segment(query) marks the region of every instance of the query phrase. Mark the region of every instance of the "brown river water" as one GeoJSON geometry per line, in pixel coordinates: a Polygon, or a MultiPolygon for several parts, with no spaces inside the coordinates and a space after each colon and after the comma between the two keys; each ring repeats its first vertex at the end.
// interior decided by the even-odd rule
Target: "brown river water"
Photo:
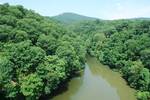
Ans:
{"type": "Polygon", "coordinates": [[[68,90],[60,94],[51,99],[54,100],[136,100],[135,94],[135,90],[134,90],[128,86],[126,82],[121,76],[118,72],[115,72],[108,68],[107,66],[103,65],[96,60],[95,58],[89,57],[88,56],[85,69],[81,76],[73,78],[69,83],[68,86],[68,90]]]}

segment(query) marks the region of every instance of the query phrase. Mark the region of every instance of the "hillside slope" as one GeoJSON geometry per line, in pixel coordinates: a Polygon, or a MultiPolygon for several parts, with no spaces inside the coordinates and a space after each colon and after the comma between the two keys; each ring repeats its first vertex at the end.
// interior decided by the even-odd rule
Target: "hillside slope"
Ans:
{"type": "Polygon", "coordinates": [[[52,17],[54,19],[63,23],[68,24],[81,21],[90,20],[95,20],[99,18],[97,18],[89,17],[77,14],[73,13],[62,13],[64,14],[60,14],[56,16],[52,17]]]}

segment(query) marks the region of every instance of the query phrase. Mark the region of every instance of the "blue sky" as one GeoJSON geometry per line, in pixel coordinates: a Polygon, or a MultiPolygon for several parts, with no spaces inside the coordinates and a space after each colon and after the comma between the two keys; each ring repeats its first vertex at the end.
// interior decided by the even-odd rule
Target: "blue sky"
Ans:
{"type": "Polygon", "coordinates": [[[144,17],[150,17],[150,0],[0,0],[0,3],[6,3],[6,2],[13,5],[18,5],[18,4],[22,5],[26,8],[34,10],[36,12],[40,13],[41,15],[48,16],[52,16],[57,15],[61,13],[68,12],[72,12],[88,16],[95,17],[103,19],[120,19],[125,18],[144,17]]]}

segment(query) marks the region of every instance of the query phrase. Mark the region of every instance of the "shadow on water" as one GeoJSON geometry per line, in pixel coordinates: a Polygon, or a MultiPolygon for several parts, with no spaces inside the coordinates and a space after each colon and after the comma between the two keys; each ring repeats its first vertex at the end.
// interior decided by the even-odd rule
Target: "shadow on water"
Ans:
{"type": "MultiPolygon", "coordinates": [[[[48,95],[41,96],[39,100],[52,100],[54,97],[67,92],[69,89],[69,83],[72,79],[76,79],[81,78],[81,77],[83,73],[83,71],[79,72],[81,73],[75,73],[63,82],[59,84],[59,86],[57,87],[60,87],[55,90],[51,93],[51,95],[48,94],[48,95]]],[[[75,83],[77,84],[81,84],[82,83],[77,83],[79,82],[81,81],[79,81],[77,82],[75,83]]],[[[77,88],[78,87],[74,88],[77,89],[77,88]]],[[[75,89],[74,91],[76,91],[75,89]]],[[[78,86],[79,85],[77,85],[77,86],[78,86]]],[[[72,92],[73,92],[73,91],[72,90],[72,92]]]]}

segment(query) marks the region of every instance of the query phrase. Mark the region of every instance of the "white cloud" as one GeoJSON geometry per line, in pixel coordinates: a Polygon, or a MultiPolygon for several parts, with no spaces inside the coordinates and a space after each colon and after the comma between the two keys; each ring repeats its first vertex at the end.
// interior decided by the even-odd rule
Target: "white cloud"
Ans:
{"type": "Polygon", "coordinates": [[[130,9],[132,8],[128,8],[121,6],[122,5],[118,3],[118,6],[121,8],[116,8],[119,10],[117,11],[113,14],[112,14],[110,18],[111,20],[116,19],[121,19],[130,18],[145,17],[149,17],[150,15],[150,7],[138,8],[139,9],[135,8],[130,9]]]}

